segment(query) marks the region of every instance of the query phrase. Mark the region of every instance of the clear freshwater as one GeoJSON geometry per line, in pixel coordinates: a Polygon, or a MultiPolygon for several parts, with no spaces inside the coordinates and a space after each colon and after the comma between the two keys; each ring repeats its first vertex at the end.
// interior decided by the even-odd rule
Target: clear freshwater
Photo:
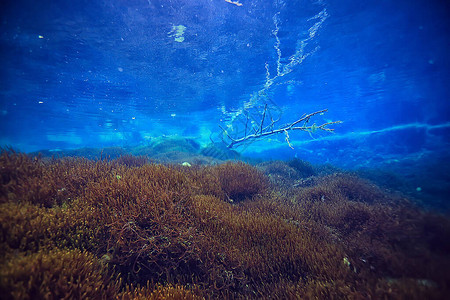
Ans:
{"type": "Polygon", "coordinates": [[[0,0],[0,299],[409,299],[450,299],[450,277],[450,0],[0,0]]]}
{"type": "Polygon", "coordinates": [[[450,6],[448,1],[426,0],[369,0],[365,1],[345,0],[310,1],[290,0],[241,0],[237,2],[221,0],[167,0],[5,1],[0,5],[0,145],[24,152],[49,151],[56,153],[71,149],[117,147],[129,149],[151,145],[164,139],[192,141],[199,151],[210,144],[230,146],[228,135],[234,139],[282,128],[306,114],[329,109],[312,117],[306,125],[310,130],[284,130],[257,140],[251,139],[231,146],[243,156],[265,160],[298,158],[316,164],[328,164],[349,170],[366,170],[367,176],[381,178],[380,172],[372,176],[374,169],[392,173],[402,179],[402,191],[436,205],[446,207],[449,193],[450,99],[450,6]],[[334,132],[321,131],[317,126],[332,121],[343,121],[329,126],[334,132]]]}

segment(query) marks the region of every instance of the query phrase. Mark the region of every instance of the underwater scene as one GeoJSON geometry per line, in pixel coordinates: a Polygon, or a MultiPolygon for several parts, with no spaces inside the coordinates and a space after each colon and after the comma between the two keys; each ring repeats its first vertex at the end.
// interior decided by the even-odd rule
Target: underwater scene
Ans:
{"type": "Polygon", "coordinates": [[[449,299],[450,289],[450,2],[440,0],[127,0],[5,0],[0,2],[0,277],[0,299],[449,299]]]}

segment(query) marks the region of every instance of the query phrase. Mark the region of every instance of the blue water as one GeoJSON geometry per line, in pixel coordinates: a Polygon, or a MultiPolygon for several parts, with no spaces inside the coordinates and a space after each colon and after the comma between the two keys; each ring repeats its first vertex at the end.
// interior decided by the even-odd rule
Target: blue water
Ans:
{"type": "Polygon", "coordinates": [[[290,124],[306,114],[328,108],[326,113],[313,116],[307,126],[317,126],[330,121],[343,121],[329,126],[335,133],[312,129],[307,132],[300,130],[285,132],[258,140],[248,140],[233,147],[244,156],[263,159],[303,159],[319,164],[328,163],[338,167],[355,170],[382,168],[409,178],[410,192],[418,197],[428,189],[428,201],[446,202],[449,193],[450,99],[450,6],[448,1],[424,0],[400,0],[258,1],[242,0],[232,3],[221,0],[147,0],[31,1],[2,1],[0,29],[0,145],[26,152],[112,146],[131,147],[150,144],[162,138],[189,138],[203,148],[211,143],[231,145],[225,131],[234,139],[257,133],[263,127],[270,131],[290,124]]]}

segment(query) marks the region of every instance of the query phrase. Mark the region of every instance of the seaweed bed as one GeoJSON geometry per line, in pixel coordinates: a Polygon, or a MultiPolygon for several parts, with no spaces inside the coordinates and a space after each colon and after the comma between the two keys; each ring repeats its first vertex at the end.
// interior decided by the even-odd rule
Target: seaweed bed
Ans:
{"type": "Polygon", "coordinates": [[[59,299],[63,298],[124,299],[278,298],[285,299],[444,299],[450,292],[450,218],[421,208],[402,196],[390,193],[357,176],[330,168],[313,166],[300,160],[288,162],[271,161],[253,165],[235,161],[218,164],[158,164],[150,162],[146,156],[123,155],[114,159],[90,159],[77,157],[47,158],[19,153],[9,149],[1,151],[0,162],[0,261],[0,295],[6,299],[59,299]]]}

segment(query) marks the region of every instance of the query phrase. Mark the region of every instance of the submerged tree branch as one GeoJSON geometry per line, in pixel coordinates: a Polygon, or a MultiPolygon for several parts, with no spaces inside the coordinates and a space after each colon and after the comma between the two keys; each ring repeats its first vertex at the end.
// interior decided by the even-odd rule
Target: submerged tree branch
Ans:
{"type": "Polygon", "coordinates": [[[229,141],[223,140],[227,145],[228,148],[231,148],[270,136],[282,133],[286,135],[285,139],[289,146],[293,149],[288,132],[296,130],[305,131],[311,134],[319,130],[329,132],[333,132],[334,128],[327,127],[330,125],[342,123],[341,121],[334,121],[328,122],[318,125],[315,123],[309,124],[312,117],[316,115],[325,113],[328,109],[321,110],[305,115],[293,122],[275,129],[274,128],[275,121],[272,120],[271,124],[265,127],[263,127],[264,120],[267,112],[267,104],[262,113],[260,127],[252,134],[248,134],[246,129],[242,136],[234,137],[226,130],[221,126],[219,126],[223,132],[223,136],[227,138],[229,141]]]}
{"type": "MultiPolygon", "coordinates": [[[[327,127],[342,122],[336,121],[326,122],[319,125],[311,121],[311,118],[319,114],[325,113],[327,109],[320,110],[309,114],[305,114],[295,121],[286,125],[279,125],[282,113],[281,109],[270,99],[269,92],[270,89],[282,84],[291,84],[296,81],[291,80],[287,81],[281,81],[308,57],[317,51],[319,47],[315,45],[314,40],[319,29],[328,17],[327,9],[325,8],[307,21],[314,21],[314,24],[308,29],[308,33],[303,39],[298,39],[296,44],[295,53],[289,57],[283,57],[281,49],[281,40],[278,35],[281,23],[279,11],[273,17],[274,28],[272,31],[275,41],[274,47],[276,51],[276,66],[271,67],[269,62],[265,62],[266,80],[263,88],[257,92],[251,95],[250,99],[245,103],[243,108],[236,111],[226,113],[229,118],[227,126],[225,128],[219,125],[221,129],[220,138],[229,148],[237,147],[243,145],[248,145],[254,141],[281,133],[285,135],[285,140],[290,147],[293,148],[290,137],[289,132],[294,130],[305,131],[311,134],[319,130],[329,132],[334,132],[333,128],[327,127]]],[[[228,0],[224,0],[237,5],[238,1],[228,0]]]]}

